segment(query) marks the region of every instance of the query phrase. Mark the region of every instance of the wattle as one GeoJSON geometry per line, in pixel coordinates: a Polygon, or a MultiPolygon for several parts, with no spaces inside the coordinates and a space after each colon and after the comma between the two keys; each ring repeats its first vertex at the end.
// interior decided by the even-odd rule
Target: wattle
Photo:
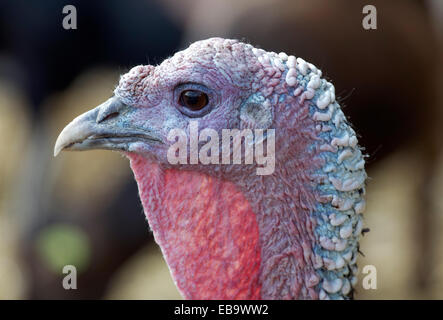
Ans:
{"type": "Polygon", "coordinates": [[[258,282],[261,262],[261,250],[259,242],[259,230],[255,215],[245,197],[232,183],[200,173],[173,169],[164,170],[157,164],[135,154],[129,154],[132,169],[136,179],[145,213],[158,243],[169,266],[173,279],[185,299],[260,299],[261,284],[258,282]]]}

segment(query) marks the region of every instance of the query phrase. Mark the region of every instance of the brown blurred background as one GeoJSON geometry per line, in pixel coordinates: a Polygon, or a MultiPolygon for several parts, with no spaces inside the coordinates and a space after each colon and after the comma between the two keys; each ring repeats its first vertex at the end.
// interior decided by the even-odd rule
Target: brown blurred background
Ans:
{"type": "Polygon", "coordinates": [[[81,299],[96,298],[129,299],[180,299],[146,222],[127,160],[117,153],[99,151],[63,154],[54,160],[52,150],[57,134],[75,116],[99,104],[111,95],[120,75],[136,64],[156,64],[193,41],[214,36],[237,38],[268,50],[293,54],[317,65],[335,85],[338,98],[358,133],[367,155],[368,175],[366,225],[372,230],[362,238],[359,266],[374,265],[377,270],[377,290],[366,290],[359,285],[356,299],[443,299],[443,183],[443,135],[440,130],[443,119],[443,2],[439,0],[357,1],[333,0],[144,0],[94,2],[82,1],[0,1],[0,299],[81,299]],[[62,268],[68,264],[76,265],[78,272],[78,290],[64,290],[62,268]],[[77,30],[64,30],[62,9],[68,3],[77,7],[77,30]],[[377,30],[364,30],[362,7],[368,3],[377,8],[377,30]]]}

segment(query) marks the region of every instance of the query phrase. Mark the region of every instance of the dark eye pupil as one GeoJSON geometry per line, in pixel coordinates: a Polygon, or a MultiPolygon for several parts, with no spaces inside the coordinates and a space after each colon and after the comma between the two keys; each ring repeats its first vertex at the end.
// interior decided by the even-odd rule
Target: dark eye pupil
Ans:
{"type": "Polygon", "coordinates": [[[180,101],[182,105],[194,111],[200,110],[208,104],[208,96],[204,93],[200,91],[194,90],[186,90],[181,93],[180,97],[180,101]]]}

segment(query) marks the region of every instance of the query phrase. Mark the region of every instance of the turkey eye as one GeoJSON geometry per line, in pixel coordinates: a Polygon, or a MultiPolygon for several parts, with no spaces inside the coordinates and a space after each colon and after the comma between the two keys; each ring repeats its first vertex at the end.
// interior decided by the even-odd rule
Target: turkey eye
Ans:
{"type": "Polygon", "coordinates": [[[200,91],[196,90],[184,90],[180,95],[180,104],[181,104],[189,109],[193,111],[197,111],[200,110],[205,107],[208,103],[208,96],[204,93],[200,91]]]}

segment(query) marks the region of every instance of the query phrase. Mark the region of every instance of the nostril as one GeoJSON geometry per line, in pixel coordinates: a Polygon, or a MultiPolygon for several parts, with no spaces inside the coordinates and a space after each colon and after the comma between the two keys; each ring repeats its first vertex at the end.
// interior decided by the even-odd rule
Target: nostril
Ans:
{"type": "Polygon", "coordinates": [[[113,112],[107,115],[103,118],[99,120],[99,123],[102,122],[109,120],[118,116],[119,114],[119,112],[113,112]]]}
{"type": "Polygon", "coordinates": [[[112,97],[105,102],[99,106],[97,108],[96,122],[97,124],[114,118],[120,115],[121,112],[127,108],[127,105],[126,105],[120,101],[121,100],[115,97],[112,97]]]}

